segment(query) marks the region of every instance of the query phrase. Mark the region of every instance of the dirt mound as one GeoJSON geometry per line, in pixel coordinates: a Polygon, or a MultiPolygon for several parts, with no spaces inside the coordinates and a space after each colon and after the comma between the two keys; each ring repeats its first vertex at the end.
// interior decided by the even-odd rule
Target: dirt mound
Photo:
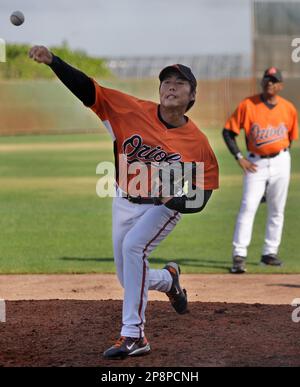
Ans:
{"type": "Polygon", "coordinates": [[[292,306],[282,305],[204,303],[196,302],[190,303],[190,313],[182,316],[176,314],[168,302],[153,301],[148,303],[146,333],[153,352],[145,357],[127,359],[122,361],[107,361],[101,358],[102,352],[115,341],[119,332],[122,305],[121,301],[89,301],[51,300],[49,301],[7,301],[7,323],[0,323],[0,366],[123,366],[127,367],[148,366],[275,366],[300,366],[300,335],[299,324],[293,323],[291,319],[292,306]]]}

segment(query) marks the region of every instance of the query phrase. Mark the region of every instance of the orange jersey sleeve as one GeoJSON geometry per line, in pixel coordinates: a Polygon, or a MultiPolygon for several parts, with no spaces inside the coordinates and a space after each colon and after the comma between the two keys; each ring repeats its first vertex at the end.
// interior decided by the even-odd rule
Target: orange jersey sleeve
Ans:
{"type": "Polygon", "coordinates": [[[117,90],[112,89],[100,86],[95,80],[93,80],[95,87],[96,96],[96,100],[94,104],[91,108],[97,115],[102,121],[114,139],[122,135],[122,125],[118,121],[118,116],[126,116],[126,114],[136,110],[140,108],[141,100],[117,90]],[[110,124],[113,122],[113,126],[110,124]]]}
{"type": "Polygon", "coordinates": [[[294,106],[292,106],[291,113],[291,121],[289,131],[289,139],[290,141],[297,140],[299,135],[298,120],[298,116],[297,111],[294,106]]]}
{"type": "Polygon", "coordinates": [[[242,101],[234,112],[228,120],[227,120],[225,124],[225,128],[232,131],[237,134],[240,134],[240,130],[244,128],[246,115],[246,100],[242,101]]]}

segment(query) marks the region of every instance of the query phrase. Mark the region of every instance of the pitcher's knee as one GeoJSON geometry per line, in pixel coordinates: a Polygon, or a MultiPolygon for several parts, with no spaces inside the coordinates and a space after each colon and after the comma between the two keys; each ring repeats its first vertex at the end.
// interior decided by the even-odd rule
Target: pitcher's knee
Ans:
{"type": "Polygon", "coordinates": [[[125,238],[122,245],[122,252],[125,259],[125,260],[132,259],[136,259],[136,257],[139,257],[140,258],[143,253],[143,251],[142,250],[134,240],[127,238],[125,238]]]}

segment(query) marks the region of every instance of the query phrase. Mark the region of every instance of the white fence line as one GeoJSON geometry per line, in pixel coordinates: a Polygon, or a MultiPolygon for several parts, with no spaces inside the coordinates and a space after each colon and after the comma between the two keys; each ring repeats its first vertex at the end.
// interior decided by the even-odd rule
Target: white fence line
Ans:
{"type": "Polygon", "coordinates": [[[5,300],[1,299],[0,300],[0,323],[5,323],[6,321],[6,309],[5,300]]]}
{"type": "Polygon", "coordinates": [[[251,58],[247,55],[202,55],[200,56],[187,56],[153,57],[125,57],[105,58],[106,61],[110,70],[119,77],[124,79],[129,78],[134,78],[138,79],[145,78],[156,78],[161,70],[168,65],[173,64],[180,63],[191,67],[193,72],[197,79],[214,79],[235,78],[247,78],[251,77],[251,58]]]}

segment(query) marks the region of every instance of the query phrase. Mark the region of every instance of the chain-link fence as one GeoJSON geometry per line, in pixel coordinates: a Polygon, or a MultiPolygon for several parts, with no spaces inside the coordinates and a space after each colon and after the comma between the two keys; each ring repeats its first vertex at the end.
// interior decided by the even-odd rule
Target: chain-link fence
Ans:
{"type": "MultiPolygon", "coordinates": [[[[139,58],[121,58],[108,60],[109,67],[115,73],[116,78],[109,81],[98,81],[103,85],[120,90],[144,99],[159,101],[159,86],[158,75],[161,69],[168,65],[175,63],[182,63],[191,67],[198,80],[198,90],[197,101],[190,114],[202,128],[221,128],[229,114],[240,100],[251,93],[250,71],[251,67],[250,57],[240,55],[216,56],[191,57],[139,58]]],[[[89,111],[58,81],[0,81],[0,135],[11,135],[29,133],[56,133],[89,132],[104,130],[98,119],[89,111]]]]}
{"type": "Polygon", "coordinates": [[[251,70],[251,55],[233,54],[231,55],[212,55],[159,57],[124,57],[106,58],[106,62],[111,72],[121,79],[135,79],[156,78],[161,70],[165,67],[172,64],[180,63],[185,65],[191,67],[196,78],[202,80],[210,80],[230,78],[236,78],[240,79],[249,77],[251,70]]]}

